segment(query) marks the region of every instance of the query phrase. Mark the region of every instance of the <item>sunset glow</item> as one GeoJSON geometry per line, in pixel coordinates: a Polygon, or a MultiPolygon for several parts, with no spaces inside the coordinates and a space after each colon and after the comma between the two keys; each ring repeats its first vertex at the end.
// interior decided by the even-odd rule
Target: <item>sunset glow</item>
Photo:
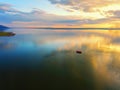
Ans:
{"type": "Polygon", "coordinates": [[[119,28],[118,24],[120,24],[119,20],[120,20],[119,15],[120,17],[120,1],[118,0],[97,0],[93,1],[89,0],[29,0],[23,1],[25,0],[17,1],[19,0],[14,1],[10,0],[1,0],[0,3],[0,24],[1,24],[13,27],[47,27],[70,28],[85,28],[90,27],[97,28],[95,27],[104,28],[119,28]]]}

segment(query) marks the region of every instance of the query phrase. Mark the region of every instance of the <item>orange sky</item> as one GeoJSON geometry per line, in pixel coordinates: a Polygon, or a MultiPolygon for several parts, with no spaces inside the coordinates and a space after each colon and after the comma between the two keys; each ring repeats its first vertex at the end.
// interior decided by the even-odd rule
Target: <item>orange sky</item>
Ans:
{"type": "Polygon", "coordinates": [[[32,0],[21,2],[24,0],[19,1],[1,0],[0,3],[0,24],[1,24],[13,27],[48,27],[67,28],[90,28],[88,27],[95,28],[120,28],[119,23],[120,25],[120,0],[78,0],[32,0]],[[30,4],[27,4],[28,3],[30,4]],[[25,5],[27,6],[24,6],[25,5]]]}

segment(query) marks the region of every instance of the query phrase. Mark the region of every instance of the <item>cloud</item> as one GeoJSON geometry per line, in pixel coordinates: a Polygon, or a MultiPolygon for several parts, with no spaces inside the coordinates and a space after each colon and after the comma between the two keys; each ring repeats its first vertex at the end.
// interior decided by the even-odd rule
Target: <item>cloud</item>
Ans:
{"type": "Polygon", "coordinates": [[[36,21],[37,22],[55,23],[59,22],[57,23],[62,23],[62,20],[64,24],[66,21],[66,23],[70,21],[72,24],[72,20],[74,22],[76,21],[72,19],[71,21],[70,17],[65,16],[61,16],[47,13],[47,12],[40,10],[35,8],[29,12],[24,12],[16,10],[13,8],[12,9],[12,5],[6,4],[0,4],[0,20],[1,20],[0,22],[8,23],[17,22],[21,22],[19,21],[24,22],[32,22],[36,21]]]}
{"type": "MultiPolygon", "coordinates": [[[[1,3],[0,4],[0,24],[6,24],[6,25],[15,27],[20,26],[20,27],[25,26],[48,27],[82,27],[80,26],[86,27],[87,23],[88,24],[93,26],[89,26],[92,27],[97,24],[106,23],[116,23],[117,20],[118,21],[119,21],[119,17],[120,13],[119,12],[120,10],[119,6],[115,5],[112,6],[117,7],[112,9],[111,6],[109,6],[110,3],[114,3],[113,4],[118,0],[111,0],[113,1],[107,0],[105,1],[103,0],[102,1],[106,2],[102,4],[99,0],[92,2],[94,1],[88,1],[88,2],[84,0],[48,0],[53,4],[60,6],[58,7],[63,7],[66,9],[71,10],[74,12],[68,11],[68,12],[74,14],[66,15],[57,15],[53,13],[49,13],[44,11],[40,9],[34,8],[30,11],[29,12],[25,12],[15,9],[11,4],[1,3]],[[95,7],[99,9],[100,10],[95,11],[95,7]],[[108,6],[104,6],[105,5],[109,5],[108,6]],[[102,6],[101,8],[98,7],[102,6]]],[[[117,22],[119,25],[120,22],[117,22]]]]}
{"type": "Polygon", "coordinates": [[[113,17],[115,18],[119,18],[120,20],[120,10],[116,11],[109,11],[109,13],[113,13],[113,17]]]}
{"type": "Polygon", "coordinates": [[[72,13],[72,14],[76,16],[79,15],[79,17],[86,19],[96,20],[101,19],[111,18],[113,15],[114,17],[113,13],[109,13],[109,11],[116,11],[120,10],[120,1],[118,0],[94,0],[96,1],[88,0],[48,0],[52,3],[50,4],[56,5],[56,6],[65,10],[70,14],[72,13]]]}
{"type": "Polygon", "coordinates": [[[42,10],[35,8],[33,9],[29,12],[24,12],[17,10],[12,7],[12,5],[6,4],[0,4],[0,23],[7,23],[8,25],[15,26],[15,25],[20,26],[24,25],[29,26],[58,26],[56,25],[61,26],[72,26],[77,24],[77,25],[85,23],[86,21],[83,20],[84,18],[75,17],[70,15],[68,16],[62,16],[48,13],[42,10]]]}
{"type": "Polygon", "coordinates": [[[118,4],[119,6],[120,2],[119,0],[94,0],[96,1],[88,0],[49,0],[52,4],[61,5],[62,6],[67,8],[65,9],[76,10],[82,10],[87,12],[94,11],[95,11],[95,8],[103,7],[108,6],[112,4],[115,5],[113,4],[118,4]]]}
{"type": "Polygon", "coordinates": [[[11,7],[11,5],[10,4],[6,4],[0,3],[0,11],[9,11],[11,7]]]}
{"type": "MultiPolygon", "coordinates": [[[[94,0],[96,1],[88,0],[49,0],[52,4],[57,6],[58,7],[62,8],[67,11],[73,13],[73,12],[78,15],[82,18],[85,18],[82,20],[85,26],[87,25],[88,26],[90,25],[91,27],[94,23],[94,25],[100,24],[103,24],[102,27],[118,27],[119,22],[120,23],[119,19],[120,21],[120,1],[118,0],[94,0]]],[[[97,27],[102,26],[100,25],[97,27]]]]}

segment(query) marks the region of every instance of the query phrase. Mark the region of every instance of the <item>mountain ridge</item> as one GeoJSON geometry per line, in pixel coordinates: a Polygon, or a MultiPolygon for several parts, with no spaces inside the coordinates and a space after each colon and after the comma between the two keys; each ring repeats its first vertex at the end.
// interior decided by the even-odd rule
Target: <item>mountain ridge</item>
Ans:
{"type": "Polygon", "coordinates": [[[2,25],[0,25],[0,31],[2,31],[8,29],[9,29],[9,27],[2,25]]]}

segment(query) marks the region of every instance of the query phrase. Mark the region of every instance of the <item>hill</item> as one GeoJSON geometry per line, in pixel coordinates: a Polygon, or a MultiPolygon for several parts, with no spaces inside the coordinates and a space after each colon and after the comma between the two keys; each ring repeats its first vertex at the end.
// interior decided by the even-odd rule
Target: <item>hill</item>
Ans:
{"type": "Polygon", "coordinates": [[[10,28],[2,25],[0,25],[0,31],[2,31],[8,29],[10,28]]]}

